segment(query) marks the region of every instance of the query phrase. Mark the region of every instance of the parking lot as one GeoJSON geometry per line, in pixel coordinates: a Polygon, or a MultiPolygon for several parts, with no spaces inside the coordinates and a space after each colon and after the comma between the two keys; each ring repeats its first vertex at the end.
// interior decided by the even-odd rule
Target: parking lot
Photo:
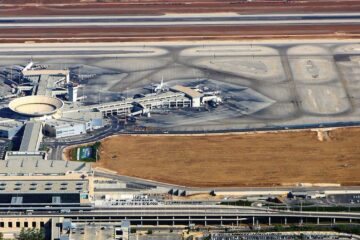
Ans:
{"type": "Polygon", "coordinates": [[[328,240],[333,239],[351,239],[351,237],[346,235],[341,235],[337,233],[331,232],[304,232],[282,233],[272,233],[266,232],[268,233],[244,233],[230,234],[222,233],[213,235],[211,239],[216,240],[281,240],[304,239],[319,239],[324,240],[324,239],[328,240]]]}
{"type": "Polygon", "coordinates": [[[114,230],[113,225],[102,225],[96,224],[89,223],[91,224],[76,224],[76,227],[71,230],[70,238],[74,240],[78,240],[97,239],[112,239],[113,237],[114,230]]]}
{"type": "Polygon", "coordinates": [[[332,203],[341,204],[360,204],[360,194],[339,194],[335,195],[329,195],[328,197],[328,201],[332,203]]]}

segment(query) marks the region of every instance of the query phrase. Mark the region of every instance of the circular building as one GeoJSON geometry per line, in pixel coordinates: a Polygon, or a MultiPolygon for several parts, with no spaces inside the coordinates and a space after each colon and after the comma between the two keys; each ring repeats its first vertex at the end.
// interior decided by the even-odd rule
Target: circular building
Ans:
{"type": "Polygon", "coordinates": [[[37,96],[28,96],[22,97],[12,100],[9,104],[9,108],[13,111],[21,115],[37,117],[42,116],[55,114],[58,110],[62,108],[64,104],[61,100],[57,98],[40,95],[35,95],[37,96]]]}

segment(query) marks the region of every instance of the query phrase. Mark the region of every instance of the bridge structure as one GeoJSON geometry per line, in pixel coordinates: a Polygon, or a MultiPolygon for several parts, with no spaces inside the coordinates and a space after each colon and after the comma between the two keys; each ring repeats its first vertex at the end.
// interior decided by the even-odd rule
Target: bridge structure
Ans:
{"type": "MultiPolygon", "coordinates": [[[[62,217],[69,219],[73,222],[82,222],[86,223],[91,222],[100,222],[114,223],[128,220],[132,226],[185,226],[189,225],[210,226],[222,226],[226,225],[233,226],[237,226],[241,224],[257,225],[262,224],[270,225],[275,224],[294,224],[298,225],[311,224],[322,224],[333,225],[339,223],[343,223],[360,224],[360,213],[352,212],[315,212],[276,210],[263,208],[213,205],[190,205],[186,206],[140,206],[105,208],[99,208],[91,210],[62,212],[40,211],[31,213],[31,218],[62,217]]],[[[3,212],[0,217],[27,218],[28,214],[16,212],[3,212]]]]}

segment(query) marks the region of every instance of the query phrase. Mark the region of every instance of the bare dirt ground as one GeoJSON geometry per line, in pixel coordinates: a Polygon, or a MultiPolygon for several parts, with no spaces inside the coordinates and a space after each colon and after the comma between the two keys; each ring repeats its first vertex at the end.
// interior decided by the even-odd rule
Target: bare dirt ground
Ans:
{"type": "Polygon", "coordinates": [[[77,27],[37,28],[7,28],[1,29],[1,34],[0,42],[23,42],[27,41],[46,42],[70,42],[97,41],[156,41],[179,40],[227,40],[260,39],[293,38],[299,39],[306,38],[360,38],[360,30],[359,26],[342,24],[343,25],[314,25],[276,26],[276,29],[272,26],[192,26],[152,27],[90,27],[77,27]]]}
{"type": "Polygon", "coordinates": [[[316,132],[309,131],[266,133],[227,135],[189,136],[171,136],[167,135],[155,136],[119,136],[108,138],[102,141],[101,160],[95,166],[101,167],[117,171],[120,174],[187,186],[267,186],[290,185],[301,183],[339,183],[343,185],[360,185],[360,179],[360,128],[335,129],[326,134],[326,138],[319,137],[316,132]]]}
{"type": "Polygon", "coordinates": [[[336,0],[291,0],[286,3],[282,0],[254,0],[253,2],[226,0],[176,0],[172,1],[160,0],[136,0],[118,1],[112,0],[106,1],[84,0],[2,0],[0,3],[0,16],[29,16],[52,15],[97,15],[120,14],[124,15],[131,14],[153,14],[176,13],[197,13],[220,12],[257,13],[274,13],[327,12],[355,12],[360,11],[360,0],[344,0],[340,1],[336,0]]]}

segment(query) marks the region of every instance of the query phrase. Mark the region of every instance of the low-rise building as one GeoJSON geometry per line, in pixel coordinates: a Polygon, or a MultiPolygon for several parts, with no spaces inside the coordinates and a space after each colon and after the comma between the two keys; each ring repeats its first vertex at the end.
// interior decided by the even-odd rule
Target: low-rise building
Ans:
{"type": "Polygon", "coordinates": [[[42,140],[43,135],[42,132],[42,123],[40,122],[27,122],[25,126],[24,132],[21,143],[19,151],[22,152],[36,152],[39,150],[40,144],[42,140]]]}
{"type": "Polygon", "coordinates": [[[23,123],[21,122],[16,121],[12,121],[10,122],[5,122],[0,124],[0,137],[3,138],[11,139],[20,131],[23,126],[23,123]]]}
{"type": "Polygon", "coordinates": [[[66,209],[80,209],[92,207],[91,201],[93,194],[93,176],[91,166],[86,163],[52,160],[16,159],[0,161],[0,210],[9,208],[21,210],[32,209],[44,209],[48,208],[59,211],[66,209]]]}
{"type": "Polygon", "coordinates": [[[299,191],[293,191],[288,193],[288,197],[290,198],[297,199],[310,199],[325,198],[326,196],[324,192],[318,191],[310,191],[303,190],[299,191]]]}
{"type": "Polygon", "coordinates": [[[85,123],[81,123],[69,122],[62,119],[61,120],[51,121],[50,121],[45,124],[44,131],[47,136],[58,138],[79,135],[86,133],[86,125],[85,123]]]}
{"type": "Polygon", "coordinates": [[[102,113],[98,112],[71,112],[73,113],[64,114],[61,119],[54,119],[48,120],[45,124],[44,131],[46,135],[57,138],[66,137],[84,134],[104,126],[104,123],[102,113]]]}
{"type": "Polygon", "coordinates": [[[185,94],[185,96],[189,97],[190,98],[192,103],[191,106],[194,107],[200,107],[201,105],[201,98],[204,96],[201,93],[189,87],[187,87],[179,85],[176,85],[172,87],[171,88],[172,91],[181,92],[185,94]]]}
{"type": "Polygon", "coordinates": [[[8,160],[0,161],[0,176],[63,176],[76,173],[81,174],[91,174],[92,172],[91,167],[89,163],[69,161],[53,160],[41,160],[29,158],[22,156],[8,160]]]}
{"type": "Polygon", "coordinates": [[[123,221],[122,221],[120,226],[115,226],[114,229],[114,239],[119,240],[129,240],[130,226],[130,222],[126,220],[125,220],[123,221]]]}

